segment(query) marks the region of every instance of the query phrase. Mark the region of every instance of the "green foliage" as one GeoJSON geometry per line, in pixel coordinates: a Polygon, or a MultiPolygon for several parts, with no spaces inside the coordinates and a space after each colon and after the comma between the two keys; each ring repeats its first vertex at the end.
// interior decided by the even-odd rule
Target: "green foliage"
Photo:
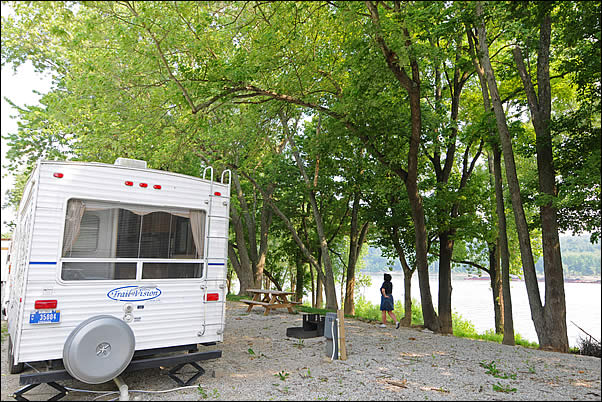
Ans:
{"type": "MultiPolygon", "coordinates": [[[[381,312],[378,305],[373,304],[366,300],[364,296],[358,296],[355,301],[355,308],[356,316],[375,321],[381,321],[381,312]]],[[[396,315],[400,313],[399,312],[397,301],[394,311],[396,315]]]]}
{"type": "MultiPolygon", "coordinates": [[[[14,211],[18,211],[18,208],[21,201],[22,195],[31,172],[31,170],[27,169],[19,174],[14,175],[14,183],[12,187],[7,190],[5,202],[2,206],[2,209],[9,208],[13,209],[14,211]]],[[[8,227],[14,228],[16,222],[9,222],[5,221],[8,227]]]]}
{"type": "MultiPolygon", "coordinates": [[[[452,315],[453,319],[453,328],[454,336],[473,339],[477,339],[499,343],[501,344],[503,340],[503,334],[497,334],[491,329],[479,334],[472,323],[463,319],[460,315],[455,313],[452,315]]],[[[536,349],[540,346],[537,343],[526,340],[520,334],[515,332],[515,344],[525,347],[536,349]]]]}
{"type": "Polygon", "coordinates": [[[282,381],[284,381],[289,377],[289,373],[283,370],[282,372],[277,373],[273,375],[278,378],[282,381]]]}
{"type": "Polygon", "coordinates": [[[511,374],[504,373],[497,369],[495,361],[491,361],[490,363],[483,361],[480,364],[480,366],[486,369],[486,374],[489,374],[497,378],[506,379],[511,379],[515,380],[517,376],[516,377],[516,373],[509,373],[511,374]]]}
{"type": "Polygon", "coordinates": [[[509,385],[505,385],[498,383],[492,385],[492,389],[497,392],[509,393],[516,392],[517,392],[517,388],[513,387],[512,387],[509,385]]]}
{"type": "MultiPolygon", "coordinates": [[[[360,295],[356,297],[355,303],[356,317],[373,321],[381,321],[381,317],[382,313],[379,305],[373,304],[367,301],[365,297],[360,295]]],[[[422,310],[417,301],[413,299],[412,302],[412,319],[411,321],[412,325],[420,325],[423,323],[422,310]]],[[[404,308],[402,302],[398,300],[395,303],[394,308],[394,312],[398,319],[401,319],[404,315],[404,308]]]]}
{"type": "Polygon", "coordinates": [[[197,388],[197,392],[198,392],[201,399],[206,399],[211,398],[218,399],[219,401],[220,395],[220,394],[217,388],[212,389],[209,393],[206,389],[205,389],[199,384],[197,388]]]}

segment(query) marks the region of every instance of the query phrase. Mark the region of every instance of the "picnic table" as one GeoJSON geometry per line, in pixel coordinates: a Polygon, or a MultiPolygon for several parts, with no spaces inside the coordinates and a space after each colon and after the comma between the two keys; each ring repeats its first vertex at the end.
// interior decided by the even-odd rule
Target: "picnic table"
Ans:
{"type": "Polygon", "coordinates": [[[253,294],[253,300],[243,299],[240,301],[249,305],[246,312],[250,312],[253,307],[257,305],[265,308],[265,312],[264,315],[268,315],[271,310],[279,308],[287,308],[289,313],[295,313],[292,306],[297,305],[302,303],[300,302],[288,300],[287,296],[294,295],[296,292],[290,292],[266,289],[246,289],[247,293],[253,294]]]}

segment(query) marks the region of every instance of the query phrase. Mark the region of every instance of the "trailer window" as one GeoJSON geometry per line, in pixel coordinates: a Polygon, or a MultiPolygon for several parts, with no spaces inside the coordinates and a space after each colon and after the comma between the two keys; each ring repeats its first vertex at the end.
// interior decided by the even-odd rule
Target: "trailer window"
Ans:
{"type": "Polygon", "coordinates": [[[135,259],[141,262],[142,272],[139,277],[146,279],[173,278],[192,278],[201,276],[202,266],[198,260],[203,259],[206,213],[200,210],[80,200],[73,199],[68,202],[62,247],[63,267],[61,276],[64,280],[123,279],[136,279],[136,269],[129,265],[120,265],[135,259]],[[172,263],[164,260],[179,260],[172,263]]]}
{"type": "Polygon", "coordinates": [[[146,262],[143,264],[142,279],[163,279],[186,278],[197,278],[201,276],[202,272],[202,264],[176,263],[150,263],[146,262]]]}
{"type": "Polygon", "coordinates": [[[98,262],[63,262],[62,271],[61,276],[63,280],[99,280],[122,279],[136,279],[136,273],[137,263],[98,262]]]}

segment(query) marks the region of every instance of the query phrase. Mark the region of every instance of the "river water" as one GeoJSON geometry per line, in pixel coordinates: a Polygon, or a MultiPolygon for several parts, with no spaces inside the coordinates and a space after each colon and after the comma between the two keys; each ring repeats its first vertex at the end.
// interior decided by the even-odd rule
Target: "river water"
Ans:
{"type": "MultiPolygon", "coordinates": [[[[579,337],[587,337],[575,324],[597,339],[601,341],[601,283],[565,283],[565,293],[567,313],[567,332],[570,346],[577,346],[579,337]]],[[[481,333],[494,328],[494,320],[493,303],[489,278],[480,280],[468,279],[462,276],[452,276],[452,310],[474,324],[477,332],[481,333]]],[[[538,342],[531,315],[524,281],[511,281],[511,291],[514,325],[515,333],[519,333],[524,339],[534,342],[538,342]]],[[[380,287],[383,281],[383,273],[369,275],[371,279],[371,285],[357,290],[358,294],[362,295],[373,304],[380,304],[380,287]]],[[[392,277],[394,300],[403,302],[403,274],[399,272],[389,272],[392,277]]],[[[434,305],[437,309],[438,283],[438,275],[431,275],[429,280],[434,305]]],[[[412,279],[412,298],[419,301],[420,297],[417,272],[412,279]]],[[[544,282],[538,282],[543,302],[544,288],[544,282]]]]}
{"type": "MultiPolygon", "coordinates": [[[[579,337],[583,338],[587,337],[576,325],[580,327],[598,340],[601,340],[601,283],[570,283],[566,282],[565,287],[565,294],[567,313],[567,333],[571,347],[577,346],[579,337]]],[[[460,275],[452,275],[452,310],[473,324],[479,334],[494,328],[494,317],[493,304],[489,278],[476,280],[460,275]]],[[[515,333],[520,334],[524,339],[534,342],[538,342],[534,326],[531,318],[525,283],[521,281],[511,281],[511,291],[514,326],[515,333]]],[[[356,288],[356,296],[363,295],[367,300],[376,305],[380,304],[380,287],[383,281],[383,273],[368,274],[371,279],[371,286],[356,288]]],[[[402,272],[388,272],[392,277],[394,300],[404,302],[403,276],[402,272]]],[[[438,286],[438,275],[430,275],[430,285],[433,304],[437,310],[438,286]]],[[[412,298],[420,302],[420,296],[418,282],[418,274],[414,273],[412,280],[412,298]]],[[[233,281],[232,292],[238,293],[238,281],[233,281]]],[[[543,302],[544,288],[544,282],[538,282],[543,302]]],[[[305,294],[304,301],[311,300],[311,294],[305,294]]],[[[340,306],[340,290],[337,284],[337,295],[340,306]]]]}

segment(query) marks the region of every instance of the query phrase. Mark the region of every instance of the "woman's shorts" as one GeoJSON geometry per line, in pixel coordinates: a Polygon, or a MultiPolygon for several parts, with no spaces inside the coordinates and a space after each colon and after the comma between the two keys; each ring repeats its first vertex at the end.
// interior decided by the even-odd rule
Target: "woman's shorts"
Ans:
{"type": "Polygon", "coordinates": [[[381,299],[380,310],[383,311],[390,311],[394,310],[394,303],[393,296],[389,294],[387,298],[381,295],[381,299]]]}

